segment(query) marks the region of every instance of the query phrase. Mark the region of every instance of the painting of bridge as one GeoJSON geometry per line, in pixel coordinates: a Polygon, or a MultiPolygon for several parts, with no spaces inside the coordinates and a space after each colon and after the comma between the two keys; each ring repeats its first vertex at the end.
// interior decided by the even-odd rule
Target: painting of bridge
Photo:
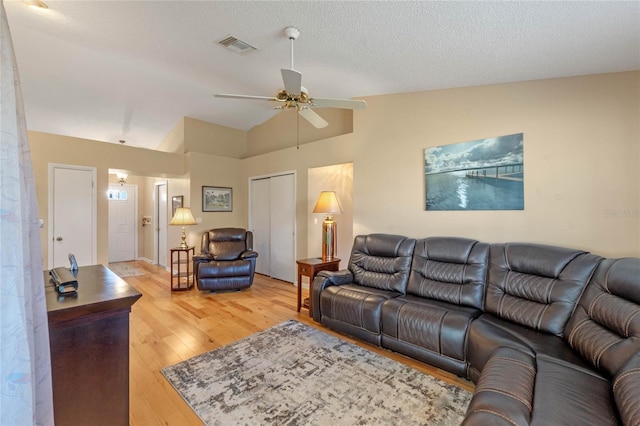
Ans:
{"type": "Polygon", "coordinates": [[[514,134],[434,147],[425,149],[425,168],[426,210],[524,210],[524,186],[523,133],[514,134]]]}

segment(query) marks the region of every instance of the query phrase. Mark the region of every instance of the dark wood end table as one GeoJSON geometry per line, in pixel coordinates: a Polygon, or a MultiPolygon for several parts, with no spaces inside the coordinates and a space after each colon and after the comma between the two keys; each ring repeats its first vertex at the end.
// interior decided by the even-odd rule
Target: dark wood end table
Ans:
{"type": "MultiPolygon", "coordinates": [[[[297,287],[297,311],[300,312],[302,306],[302,276],[306,276],[309,277],[309,295],[311,296],[312,284],[313,280],[318,272],[325,270],[330,271],[339,271],[339,264],[341,259],[337,258],[332,258],[329,260],[324,260],[321,258],[309,258],[309,259],[296,260],[298,266],[297,287]]],[[[311,297],[309,298],[309,306],[303,306],[311,311],[311,297]]]]}
{"type": "Polygon", "coordinates": [[[192,265],[195,247],[193,245],[185,248],[177,247],[170,249],[171,255],[171,291],[186,291],[191,289],[194,284],[194,273],[192,265]]]}

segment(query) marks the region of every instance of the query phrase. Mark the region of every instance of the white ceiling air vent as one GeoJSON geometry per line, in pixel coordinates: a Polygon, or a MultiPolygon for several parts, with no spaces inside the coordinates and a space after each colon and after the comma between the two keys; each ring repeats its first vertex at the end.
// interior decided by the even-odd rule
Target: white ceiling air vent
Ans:
{"type": "Polygon", "coordinates": [[[221,45],[237,53],[242,53],[242,54],[250,52],[256,50],[256,48],[247,43],[232,36],[229,36],[217,42],[221,45]]]}

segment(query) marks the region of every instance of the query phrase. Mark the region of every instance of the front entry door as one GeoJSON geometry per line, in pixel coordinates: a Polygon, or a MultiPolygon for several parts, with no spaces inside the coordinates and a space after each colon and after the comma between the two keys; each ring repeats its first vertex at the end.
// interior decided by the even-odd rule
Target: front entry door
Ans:
{"type": "Polygon", "coordinates": [[[136,227],[137,187],[133,185],[128,185],[109,185],[108,199],[109,201],[109,262],[117,262],[134,260],[137,258],[136,253],[136,239],[137,229],[136,227]]]}

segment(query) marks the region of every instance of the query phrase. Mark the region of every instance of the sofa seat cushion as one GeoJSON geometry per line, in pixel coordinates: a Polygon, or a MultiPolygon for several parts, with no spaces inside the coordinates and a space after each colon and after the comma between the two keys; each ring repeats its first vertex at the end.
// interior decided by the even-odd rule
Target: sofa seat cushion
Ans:
{"type": "Polygon", "coordinates": [[[464,425],[488,424],[503,425],[616,425],[620,423],[611,396],[610,381],[588,368],[576,367],[569,363],[543,355],[535,356],[515,349],[501,347],[493,352],[479,380],[467,412],[464,425]]]}
{"type": "Polygon", "coordinates": [[[209,291],[213,292],[222,291],[239,290],[250,287],[252,285],[251,276],[247,275],[248,276],[234,276],[214,278],[207,278],[199,277],[197,281],[197,286],[200,291],[209,291]]]}
{"type": "Polygon", "coordinates": [[[198,276],[201,278],[214,278],[227,277],[246,276],[251,275],[251,264],[249,260],[219,261],[214,260],[206,263],[200,263],[198,266],[198,276]]]}
{"type": "Polygon", "coordinates": [[[352,284],[328,287],[320,294],[320,302],[322,314],[322,323],[329,327],[354,336],[380,346],[381,319],[382,305],[389,299],[400,296],[400,293],[352,284]]]}
{"type": "Polygon", "coordinates": [[[382,307],[382,346],[407,355],[462,376],[466,376],[465,348],[468,328],[472,320],[481,314],[481,310],[470,307],[460,306],[445,302],[409,295],[387,300],[382,307]]]}
{"type": "Polygon", "coordinates": [[[489,359],[492,352],[499,347],[506,347],[515,348],[531,355],[542,354],[554,358],[567,361],[580,366],[587,367],[588,365],[562,338],[549,334],[531,329],[496,317],[490,314],[483,314],[472,322],[469,328],[467,347],[467,360],[469,364],[469,377],[473,382],[477,381],[480,373],[489,359]]]}

